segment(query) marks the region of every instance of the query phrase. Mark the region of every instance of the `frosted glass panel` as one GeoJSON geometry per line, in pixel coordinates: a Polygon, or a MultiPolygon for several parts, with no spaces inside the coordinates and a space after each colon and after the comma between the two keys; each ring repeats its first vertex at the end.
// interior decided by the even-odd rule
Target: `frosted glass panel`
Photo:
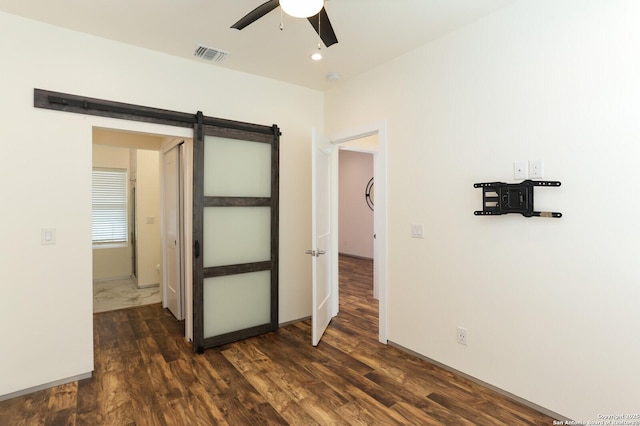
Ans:
{"type": "Polygon", "coordinates": [[[205,338],[243,329],[254,326],[270,323],[270,270],[257,272],[210,278],[204,279],[204,334],[205,338]]]}
{"type": "Polygon", "coordinates": [[[271,145],[266,143],[253,142],[210,136],[205,136],[204,173],[204,196],[211,196],[271,197],[271,145]]]}
{"type": "Polygon", "coordinates": [[[204,211],[204,231],[203,255],[204,267],[209,267],[238,264],[271,260],[271,213],[269,207],[206,207],[204,211]]]}

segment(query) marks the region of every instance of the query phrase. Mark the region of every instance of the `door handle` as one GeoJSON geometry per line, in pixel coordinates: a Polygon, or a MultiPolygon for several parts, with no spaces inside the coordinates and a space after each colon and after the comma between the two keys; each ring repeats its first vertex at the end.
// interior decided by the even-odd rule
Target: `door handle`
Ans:
{"type": "Polygon", "coordinates": [[[320,250],[317,251],[313,250],[307,250],[306,249],[305,254],[308,254],[317,257],[326,253],[326,251],[320,250]]]}
{"type": "Polygon", "coordinates": [[[319,257],[321,255],[325,254],[326,252],[327,251],[319,250],[318,249],[316,256],[319,257]]]}

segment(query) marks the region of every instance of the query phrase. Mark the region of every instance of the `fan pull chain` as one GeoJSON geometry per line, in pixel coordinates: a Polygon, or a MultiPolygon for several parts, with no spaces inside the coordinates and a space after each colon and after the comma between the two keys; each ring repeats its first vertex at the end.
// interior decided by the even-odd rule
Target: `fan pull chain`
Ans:
{"type": "Polygon", "coordinates": [[[280,9],[280,25],[279,27],[281,31],[284,30],[283,17],[283,11],[281,7],[280,9]]]}
{"type": "Polygon", "coordinates": [[[319,52],[321,49],[321,24],[320,11],[318,14],[318,34],[319,38],[317,47],[319,52]]]}

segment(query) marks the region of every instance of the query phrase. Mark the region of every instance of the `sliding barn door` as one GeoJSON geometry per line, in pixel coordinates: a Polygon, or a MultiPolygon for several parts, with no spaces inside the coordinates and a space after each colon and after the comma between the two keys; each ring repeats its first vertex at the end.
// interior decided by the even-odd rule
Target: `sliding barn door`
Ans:
{"type": "Polygon", "coordinates": [[[276,330],[278,326],[278,153],[279,131],[276,126],[239,125],[235,128],[210,125],[199,114],[200,123],[195,126],[194,146],[194,350],[199,351],[226,343],[276,330]]]}

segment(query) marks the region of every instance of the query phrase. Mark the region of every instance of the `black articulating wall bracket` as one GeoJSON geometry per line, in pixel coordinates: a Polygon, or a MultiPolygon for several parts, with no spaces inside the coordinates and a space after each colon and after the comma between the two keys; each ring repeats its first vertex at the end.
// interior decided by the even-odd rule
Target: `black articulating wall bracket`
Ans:
{"type": "Polygon", "coordinates": [[[556,212],[546,212],[534,211],[533,207],[534,201],[534,186],[553,187],[559,187],[562,182],[554,181],[539,181],[525,180],[520,183],[512,184],[508,184],[503,182],[475,183],[474,188],[482,188],[483,192],[483,210],[473,212],[476,215],[499,215],[511,213],[519,213],[526,217],[531,217],[533,216],[558,218],[562,217],[562,213],[556,212]]]}

